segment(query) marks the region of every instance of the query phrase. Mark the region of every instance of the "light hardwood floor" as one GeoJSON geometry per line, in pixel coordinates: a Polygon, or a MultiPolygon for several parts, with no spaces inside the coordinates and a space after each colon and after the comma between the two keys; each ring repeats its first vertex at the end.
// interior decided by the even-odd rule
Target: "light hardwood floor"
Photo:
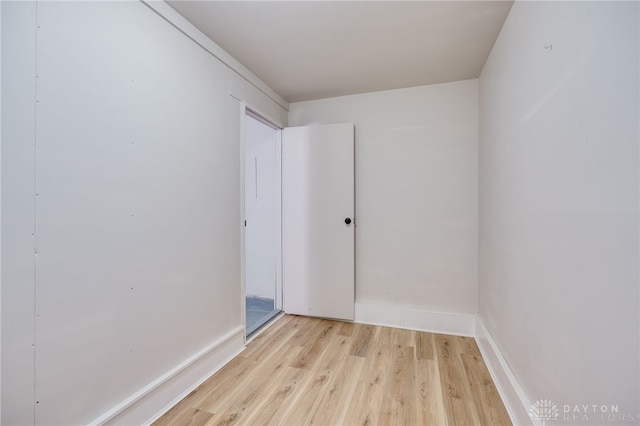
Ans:
{"type": "Polygon", "coordinates": [[[399,425],[511,425],[510,420],[474,340],[470,338],[286,315],[251,342],[243,352],[158,420],[155,425],[399,425]]]}

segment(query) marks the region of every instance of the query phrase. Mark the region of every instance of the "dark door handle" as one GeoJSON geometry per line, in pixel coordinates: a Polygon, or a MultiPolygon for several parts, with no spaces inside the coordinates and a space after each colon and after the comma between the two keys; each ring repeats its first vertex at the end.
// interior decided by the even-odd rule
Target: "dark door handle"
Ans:
{"type": "Polygon", "coordinates": [[[345,221],[345,222],[347,225],[351,224],[352,220],[350,218],[346,218],[345,221]]]}

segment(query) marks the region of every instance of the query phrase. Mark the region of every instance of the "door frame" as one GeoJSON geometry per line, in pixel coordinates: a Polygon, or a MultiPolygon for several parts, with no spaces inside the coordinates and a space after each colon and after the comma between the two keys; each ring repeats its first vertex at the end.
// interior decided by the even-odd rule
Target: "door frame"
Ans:
{"type": "Polygon", "coordinates": [[[246,256],[246,227],[244,223],[246,216],[245,198],[246,192],[246,169],[245,123],[248,115],[275,130],[275,168],[276,172],[275,183],[276,211],[274,224],[275,230],[275,288],[275,308],[281,310],[283,306],[283,267],[282,244],[282,128],[271,122],[256,109],[241,100],[240,134],[241,156],[240,172],[241,200],[241,264],[241,293],[242,323],[245,329],[245,342],[247,341],[246,330],[246,256]]]}

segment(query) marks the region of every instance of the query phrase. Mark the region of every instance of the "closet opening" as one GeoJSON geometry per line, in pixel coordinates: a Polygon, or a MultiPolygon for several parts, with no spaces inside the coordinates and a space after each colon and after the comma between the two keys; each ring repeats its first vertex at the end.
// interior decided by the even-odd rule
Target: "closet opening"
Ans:
{"type": "Polygon", "coordinates": [[[277,127],[247,108],[245,113],[243,130],[244,152],[244,237],[245,315],[246,335],[248,338],[282,311],[281,212],[281,131],[277,127]]]}

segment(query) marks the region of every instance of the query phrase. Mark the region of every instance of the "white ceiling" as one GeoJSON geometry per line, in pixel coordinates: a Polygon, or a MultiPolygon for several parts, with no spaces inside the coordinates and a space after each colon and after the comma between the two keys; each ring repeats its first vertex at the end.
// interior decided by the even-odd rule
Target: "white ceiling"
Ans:
{"type": "Polygon", "coordinates": [[[194,25],[234,57],[289,102],[477,78],[511,7],[512,1],[333,1],[193,1],[175,0],[167,2],[194,25]]]}

